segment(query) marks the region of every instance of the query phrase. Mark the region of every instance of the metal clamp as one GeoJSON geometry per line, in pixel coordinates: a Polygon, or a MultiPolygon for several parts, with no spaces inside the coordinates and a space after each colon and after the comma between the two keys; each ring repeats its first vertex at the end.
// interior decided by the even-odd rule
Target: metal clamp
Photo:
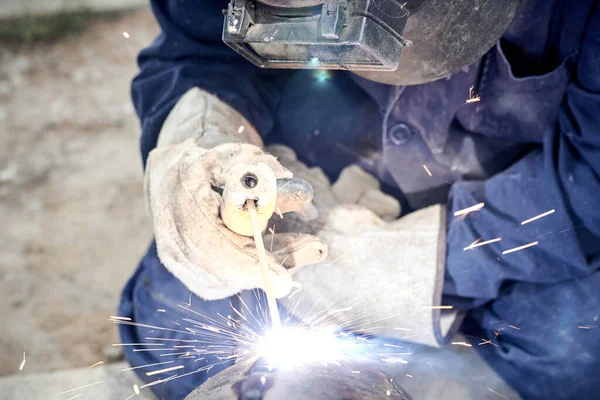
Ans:
{"type": "Polygon", "coordinates": [[[226,12],[226,30],[230,35],[244,37],[246,34],[251,21],[250,14],[245,0],[234,0],[228,4],[228,8],[226,12]]]}
{"type": "Polygon", "coordinates": [[[339,39],[338,30],[338,26],[340,19],[341,10],[346,7],[346,0],[326,0],[322,7],[321,16],[321,34],[324,38],[329,39],[339,39]]]}

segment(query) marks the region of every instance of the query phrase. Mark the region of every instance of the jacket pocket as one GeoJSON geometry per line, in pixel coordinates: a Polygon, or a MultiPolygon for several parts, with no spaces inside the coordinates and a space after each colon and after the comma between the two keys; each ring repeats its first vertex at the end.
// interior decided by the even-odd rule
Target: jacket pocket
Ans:
{"type": "Polygon", "coordinates": [[[544,74],[519,77],[515,75],[513,68],[502,47],[500,40],[486,56],[478,85],[478,94],[481,100],[470,107],[463,107],[457,115],[458,119],[468,130],[489,136],[520,142],[541,142],[544,135],[554,128],[561,103],[570,78],[569,63],[573,55],[568,56],[555,68],[544,74]]]}

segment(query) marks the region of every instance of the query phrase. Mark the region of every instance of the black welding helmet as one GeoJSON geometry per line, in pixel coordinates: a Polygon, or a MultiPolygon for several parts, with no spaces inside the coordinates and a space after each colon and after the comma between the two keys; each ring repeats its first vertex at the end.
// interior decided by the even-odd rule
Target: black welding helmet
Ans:
{"type": "Polygon", "coordinates": [[[397,85],[410,85],[432,81],[448,75],[474,62],[487,52],[502,35],[515,16],[520,0],[231,0],[225,13],[223,41],[256,65],[267,68],[304,68],[349,70],[374,81],[397,85]]]}

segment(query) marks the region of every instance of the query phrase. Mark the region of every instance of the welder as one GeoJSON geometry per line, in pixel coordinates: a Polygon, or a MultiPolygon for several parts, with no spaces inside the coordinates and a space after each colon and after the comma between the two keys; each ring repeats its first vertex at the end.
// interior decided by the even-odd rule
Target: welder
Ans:
{"type": "MultiPolygon", "coordinates": [[[[239,171],[247,186],[268,185],[287,191],[279,182],[296,176],[311,183],[315,205],[300,201],[284,209],[272,197],[256,204],[269,210],[262,228],[271,227],[270,216],[279,221],[267,240],[274,296],[283,300],[300,284],[309,297],[342,291],[368,298],[364,306],[379,311],[390,304],[378,294],[407,291],[406,287],[366,287],[357,279],[345,279],[342,274],[384,276],[390,283],[396,275],[426,294],[392,310],[402,320],[414,319],[416,309],[438,309],[430,314],[428,340],[440,343],[459,329],[490,367],[524,399],[590,399],[600,393],[600,206],[600,10],[598,1],[536,0],[152,0],[152,9],[163,32],[139,57],[140,72],[132,84],[132,97],[142,125],[141,150],[145,169],[147,202],[156,238],[123,292],[119,314],[145,324],[172,328],[151,334],[166,339],[184,338],[176,327],[183,302],[206,316],[228,315],[236,294],[249,301],[256,289],[265,289],[249,235],[229,229],[222,219],[225,182],[239,171]],[[378,262],[398,247],[403,253],[393,261],[378,262]],[[251,175],[236,169],[240,164],[253,167],[251,175]]],[[[232,363],[222,363],[209,370],[151,386],[159,398],[179,399],[232,363]]],[[[126,359],[135,366],[165,361],[155,352],[126,350],[126,359]]],[[[124,343],[142,343],[149,329],[125,324],[119,328],[124,343]]],[[[180,359],[194,370],[193,359],[180,359]]]]}

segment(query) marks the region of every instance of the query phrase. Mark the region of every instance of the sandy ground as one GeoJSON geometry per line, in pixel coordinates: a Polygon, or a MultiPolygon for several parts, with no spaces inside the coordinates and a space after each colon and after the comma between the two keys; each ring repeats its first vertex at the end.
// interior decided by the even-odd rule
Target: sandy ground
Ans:
{"type": "Polygon", "coordinates": [[[35,14],[43,14],[52,13],[71,8],[75,9],[80,8],[89,9],[97,11],[111,11],[128,9],[148,4],[148,0],[2,0],[0,10],[0,18],[21,15],[24,13],[35,14]]]}
{"type": "Polygon", "coordinates": [[[85,34],[70,37],[58,43],[36,45],[21,50],[0,45],[0,222],[0,281],[2,333],[0,337],[0,376],[17,372],[25,350],[28,362],[22,373],[46,371],[86,366],[113,357],[111,344],[118,340],[115,328],[107,319],[115,313],[121,288],[135,268],[151,237],[151,228],[145,212],[142,194],[142,172],[138,148],[139,126],[129,98],[129,84],[136,71],[135,56],[142,47],[150,43],[158,29],[149,10],[142,9],[111,20],[95,19],[85,34]],[[129,40],[123,37],[124,30],[130,34],[129,40]]]}

